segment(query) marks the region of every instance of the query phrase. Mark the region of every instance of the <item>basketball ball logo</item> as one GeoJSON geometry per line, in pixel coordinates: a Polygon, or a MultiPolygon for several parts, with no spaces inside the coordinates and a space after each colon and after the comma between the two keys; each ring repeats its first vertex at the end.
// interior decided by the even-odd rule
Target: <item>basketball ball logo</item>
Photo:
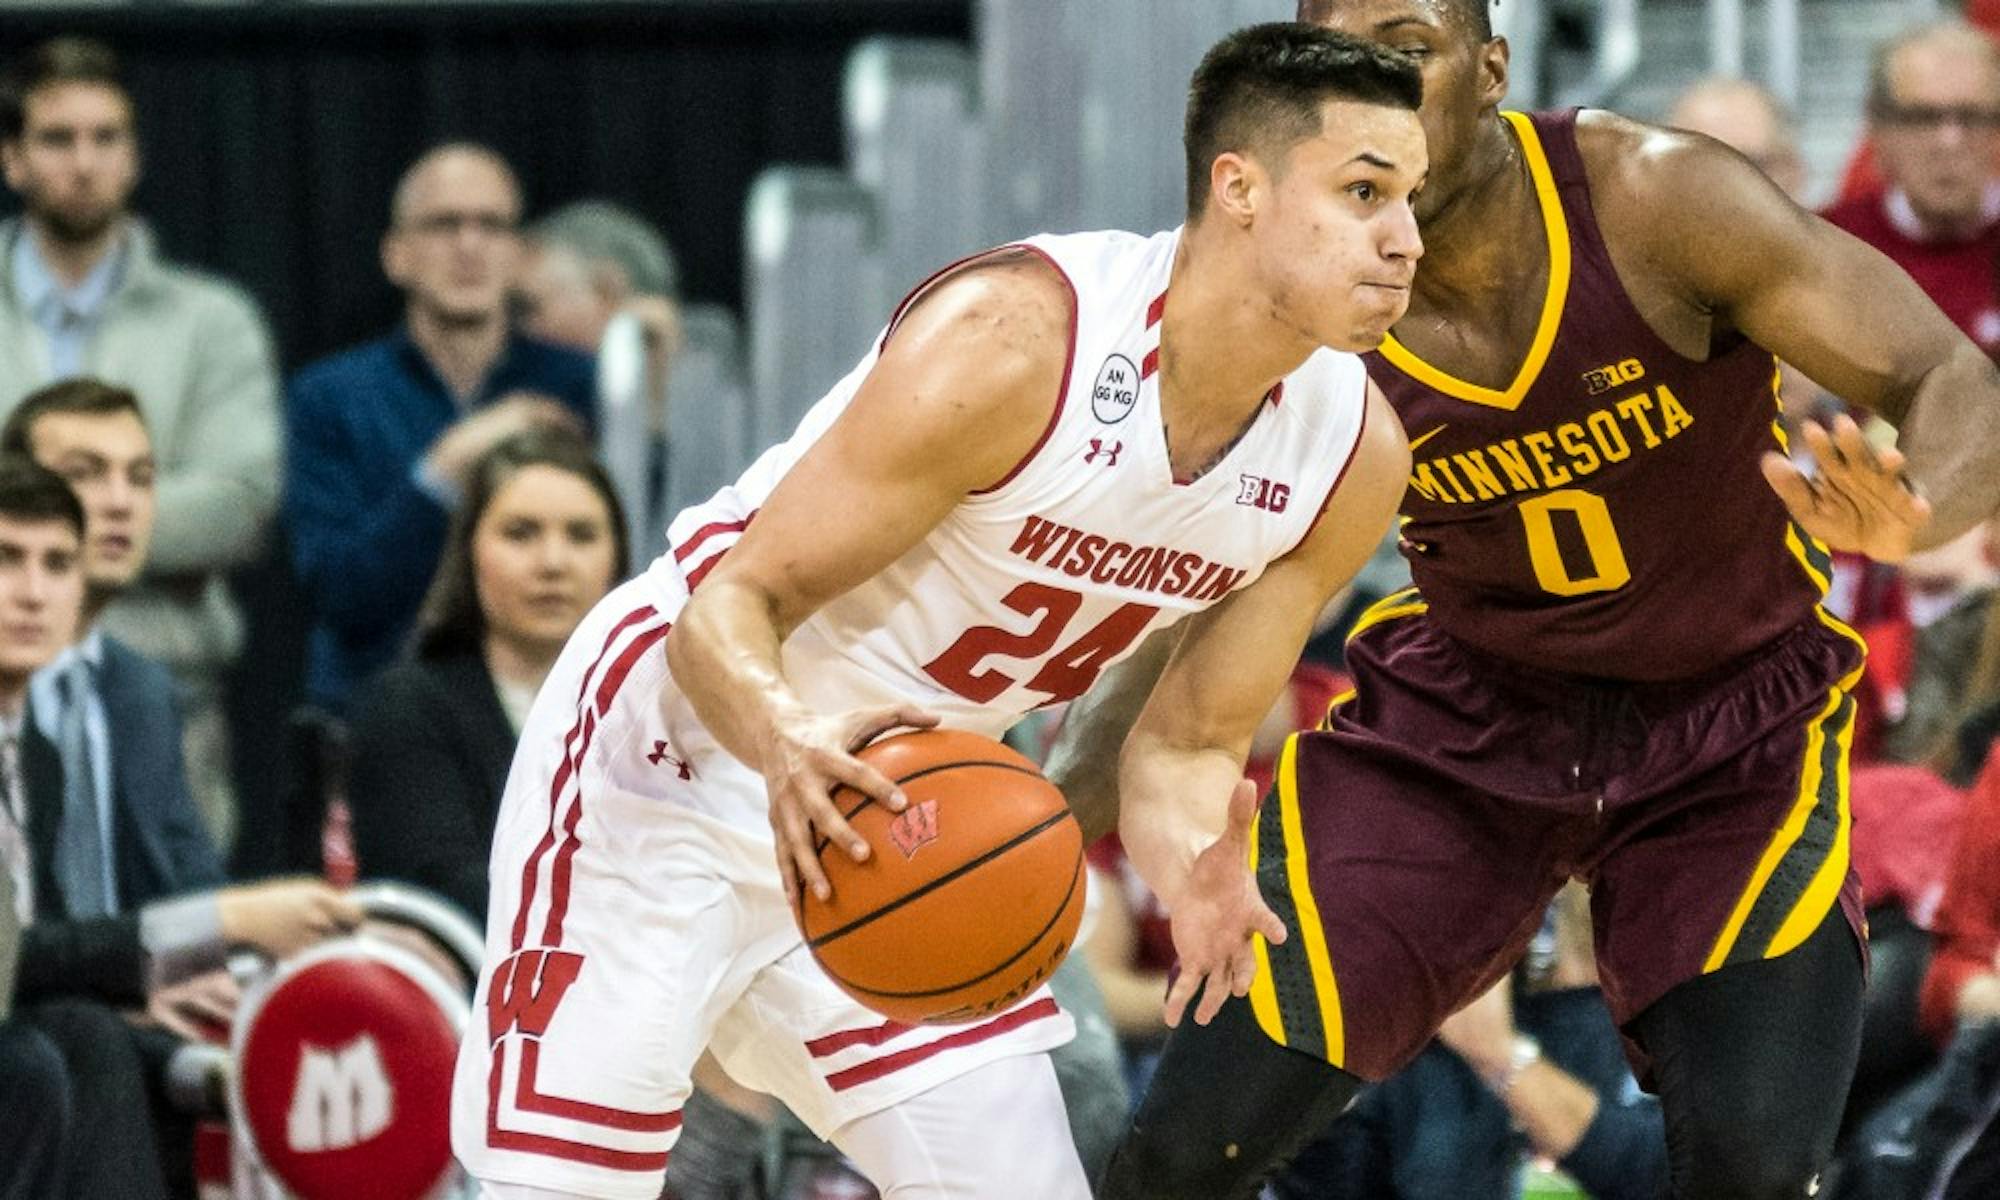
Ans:
{"type": "Polygon", "coordinates": [[[936,800],[928,800],[909,807],[890,824],[888,832],[891,841],[904,855],[906,859],[913,858],[918,849],[936,840],[938,836],[936,800]]]}

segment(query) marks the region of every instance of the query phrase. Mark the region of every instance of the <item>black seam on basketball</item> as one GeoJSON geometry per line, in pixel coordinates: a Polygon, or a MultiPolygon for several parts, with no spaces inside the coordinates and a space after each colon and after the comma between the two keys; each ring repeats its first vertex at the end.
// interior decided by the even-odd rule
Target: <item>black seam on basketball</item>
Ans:
{"type": "Polygon", "coordinates": [[[984,864],[1029,841],[1072,815],[1066,807],[1036,825],[1016,835],[1004,843],[903,895],[879,908],[844,925],[809,940],[808,946],[817,948],[925,896],[984,864]]]}
{"type": "Polygon", "coordinates": [[[908,992],[892,992],[869,988],[838,977],[845,986],[868,995],[888,999],[918,999],[945,994],[977,984],[1009,968],[1043,939],[1067,910],[1079,881],[1085,878],[1083,851],[1079,848],[1070,888],[1045,925],[1006,960],[980,975],[940,988],[908,992]]]}
{"type": "MultiPolygon", "coordinates": [[[[892,781],[898,787],[928,775],[942,771],[968,767],[993,767],[1041,777],[1041,772],[1032,767],[1009,762],[989,760],[960,760],[927,767],[892,781]]],[[[848,811],[840,814],[844,821],[851,821],[856,814],[875,802],[873,798],[864,794],[860,802],[848,811]]],[[[814,853],[817,858],[830,843],[831,839],[821,834],[815,837],[814,853]]],[[[856,790],[846,784],[838,784],[835,790],[856,790]]]]}

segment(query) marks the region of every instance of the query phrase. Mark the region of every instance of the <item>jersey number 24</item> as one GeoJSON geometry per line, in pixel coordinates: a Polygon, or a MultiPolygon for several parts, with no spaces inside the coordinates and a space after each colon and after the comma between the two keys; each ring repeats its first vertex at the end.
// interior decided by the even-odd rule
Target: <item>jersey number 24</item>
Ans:
{"type": "Polygon", "coordinates": [[[1042,660],[1024,687],[1047,696],[1042,705],[1069,700],[1086,692],[1105,665],[1123,653],[1157,614],[1157,607],[1127,603],[1054,653],[1050,653],[1082,606],[1082,595],[1036,582],[1022,582],[1001,600],[1008,609],[1035,619],[1034,625],[1021,634],[991,626],[972,627],[923,668],[932,679],[955,694],[978,703],[988,703],[1019,682],[1019,675],[1002,669],[1002,663],[987,664],[987,659],[1014,660],[1020,674],[1042,660]]]}

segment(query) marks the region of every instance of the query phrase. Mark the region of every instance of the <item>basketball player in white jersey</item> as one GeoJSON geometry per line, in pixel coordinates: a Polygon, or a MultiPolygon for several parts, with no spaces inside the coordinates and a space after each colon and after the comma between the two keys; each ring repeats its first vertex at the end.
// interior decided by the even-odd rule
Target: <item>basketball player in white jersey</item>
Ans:
{"type": "Polygon", "coordinates": [[[1285,937],[1247,873],[1245,833],[1255,796],[1239,779],[1250,736],[1288,676],[1315,612],[1367,557],[1396,510],[1409,463],[1401,428],[1351,352],[1372,347],[1403,311],[1420,246],[1409,204],[1426,171],[1417,69],[1402,57],[1302,25],[1267,25],[1232,35],[1206,56],[1189,93],[1189,224],[1150,238],[1118,233],[1034,238],[948,268],[905,301],[868,357],[732,487],[672,523],[670,552],[605,600],[574,635],[528,716],[495,833],[487,967],[454,1082],[454,1150],[492,1197],[657,1197],[695,1059],[706,1046],[740,1083],[775,1095],[852,1158],[890,1200],[1087,1200],[1047,1052],[1072,1030],[1044,988],[994,1019],[952,1028],[888,1024],[839,993],[808,956],[788,908],[794,887],[829,894],[812,839],[862,859],[868,848],[833,810],[828,793],[844,782],[897,809],[903,798],[851,752],[887,728],[939,723],[997,736],[1026,711],[1075,696],[1150,632],[1187,619],[1180,647],[1126,753],[1126,849],[1170,906],[1206,906],[1233,935],[1179,948],[1184,972],[1167,1002],[1174,1021],[1201,990],[1198,1021],[1251,982],[1250,933],[1285,937]]]}

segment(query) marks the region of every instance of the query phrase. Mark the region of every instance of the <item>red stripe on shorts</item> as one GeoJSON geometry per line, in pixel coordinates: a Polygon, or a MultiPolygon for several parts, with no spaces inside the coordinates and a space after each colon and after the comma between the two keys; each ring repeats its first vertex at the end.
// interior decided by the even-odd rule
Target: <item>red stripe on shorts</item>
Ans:
{"type": "Polygon", "coordinates": [[[583,703],[593,677],[620,637],[632,626],[657,615],[657,610],[647,604],[626,615],[609,632],[597,656],[584,673],[577,693],[578,719],[563,739],[563,755],[551,784],[547,833],[538,842],[523,867],[521,897],[511,935],[511,949],[516,952],[524,947],[529,914],[537,891],[538,868],[543,857],[556,843],[557,819],[560,797],[581,756],[576,753],[576,744],[583,735],[585,710],[583,703]]]}
{"type": "Polygon", "coordinates": [[[1038,1020],[1057,1015],[1060,1011],[1052,996],[1043,999],[980,1025],[965,1029],[924,1045],[913,1047],[826,1076],[827,1085],[835,1092],[843,1091],[878,1079],[926,1060],[944,1051],[986,1041],[1038,1020]]]}
{"type": "Polygon", "coordinates": [[[876,1046],[912,1031],[918,1027],[893,1020],[877,1026],[834,1033],[806,1043],[806,1048],[811,1056],[818,1058],[831,1056],[845,1049],[859,1045],[876,1046]]]}
{"type": "Polygon", "coordinates": [[[637,1133],[666,1133],[681,1127],[683,1110],[678,1109],[657,1113],[636,1112],[540,1093],[537,1085],[540,1039],[528,1038],[521,1043],[521,1065],[515,1097],[515,1106],[524,1111],[637,1133]]]}
{"type": "Polygon", "coordinates": [[[502,1082],[503,1058],[496,1052],[489,1076],[489,1107],[487,1129],[487,1144],[494,1149],[514,1151],[562,1159],[613,1170],[648,1173],[664,1170],[670,1158],[670,1151],[644,1152],[611,1149],[544,1135],[502,1129],[499,1125],[499,1106],[502,1082]]]}
{"type": "Polygon", "coordinates": [[[690,593],[697,588],[715,566],[719,564],[733,547],[734,543],[730,546],[712,555],[686,574],[685,580],[690,593]]]}
{"type": "MultiPolygon", "coordinates": [[[[606,673],[596,692],[594,708],[586,709],[584,733],[573,760],[577,768],[571,774],[580,774],[582,761],[597,728],[599,715],[608,713],[617,693],[640,658],[659,645],[671,628],[671,624],[664,623],[643,632],[633,639],[606,673]]],[[[585,805],[580,779],[569,812],[563,824],[563,842],[556,854],[551,875],[550,905],[541,946],[561,946],[563,923],[566,917],[574,857],[581,845],[576,831],[585,805]]]]}

